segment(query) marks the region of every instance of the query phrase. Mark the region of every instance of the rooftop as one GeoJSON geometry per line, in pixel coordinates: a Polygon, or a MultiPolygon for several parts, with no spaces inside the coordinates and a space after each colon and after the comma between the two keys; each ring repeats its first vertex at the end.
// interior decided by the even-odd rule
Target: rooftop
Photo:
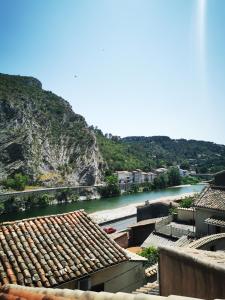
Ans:
{"type": "Polygon", "coordinates": [[[212,234],[214,235],[205,236],[199,239],[194,241],[188,245],[188,247],[193,248],[199,249],[204,246],[207,245],[207,244],[217,240],[221,240],[225,239],[225,233],[220,233],[218,234],[212,234]]]}
{"type": "Polygon", "coordinates": [[[154,232],[152,232],[142,244],[141,247],[146,248],[152,246],[153,246],[157,248],[161,246],[173,246],[176,240],[177,239],[170,238],[172,237],[167,237],[163,235],[158,234],[154,232]]]}
{"type": "Polygon", "coordinates": [[[195,207],[212,209],[216,210],[225,211],[225,188],[213,186],[211,185],[205,189],[195,201],[194,205],[195,207]]]}
{"type": "Polygon", "coordinates": [[[53,287],[68,281],[80,278],[104,268],[120,263],[129,259],[125,252],[112,240],[108,236],[83,210],[64,214],[34,218],[2,224],[0,227],[0,285],[10,283],[31,286],[38,286],[53,287]]]}
{"type": "Polygon", "coordinates": [[[164,218],[160,217],[158,218],[148,219],[140,221],[134,224],[129,226],[131,228],[136,227],[143,226],[151,224],[154,224],[163,219],[164,218]]]}
{"type": "Polygon", "coordinates": [[[83,291],[79,290],[57,289],[47,288],[49,289],[43,288],[37,288],[17,286],[12,284],[6,285],[0,289],[2,299],[29,300],[33,299],[38,300],[47,300],[45,299],[54,300],[69,300],[73,299],[80,300],[86,300],[90,299],[95,300],[152,300],[192,300],[196,298],[191,298],[173,295],[166,297],[154,295],[150,295],[141,293],[132,294],[120,292],[113,294],[114,293],[103,292],[83,291]]]}

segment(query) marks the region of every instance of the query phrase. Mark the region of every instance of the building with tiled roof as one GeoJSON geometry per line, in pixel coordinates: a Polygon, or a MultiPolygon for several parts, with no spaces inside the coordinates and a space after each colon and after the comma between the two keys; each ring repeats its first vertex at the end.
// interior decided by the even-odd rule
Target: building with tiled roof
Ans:
{"type": "Polygon", "coordinates": [[[198,198],[196,199],[194,204],[196,211],[195,215],[196,231],[196,236],[199,237],[206,235],[220,233],[225,231],[225,171],[216,174],[214,179],[209,186],[205,188],[198,198]]]}
{"type": "Polygon", "coordinates": [[[142,261],[136,261],[128,256],[119,245],[118,245],[82,210],[64,214],[41,217],[1,224],[0,229],[0,285],[6,284],[10,283],[20,285],[42,287],[52,287],[75,288],[111,291],[115,292],[119,290],[129,291],[139,286],[143,280],[144,274],[142,261]]]}

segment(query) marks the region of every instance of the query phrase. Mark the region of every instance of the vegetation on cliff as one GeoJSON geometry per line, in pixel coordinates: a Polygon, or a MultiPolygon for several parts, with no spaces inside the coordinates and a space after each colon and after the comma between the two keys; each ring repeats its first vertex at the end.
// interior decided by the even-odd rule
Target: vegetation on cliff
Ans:
{"type": "Polygon", "coordinates": [[[40,82],[36,78],[21,76],[15,76],[0,74],[0,149],[1,153],[0,160],[0,179],[4,179],[17,173],[29,176],[31,181],[38,181],[42,184],[56,185],[75,184],[91,185],[101,182],[102,170],[103,162],[96,143],[96,139],[93,133],[88,127],[83,117],[74,113],[69,103],[51,92],[43,90],[40,82]]]}

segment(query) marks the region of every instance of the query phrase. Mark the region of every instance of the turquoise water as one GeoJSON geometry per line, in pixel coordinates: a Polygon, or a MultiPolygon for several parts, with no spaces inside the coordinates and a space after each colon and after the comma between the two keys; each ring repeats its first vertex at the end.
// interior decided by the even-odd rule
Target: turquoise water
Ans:
{"type": "Polygon", "coordinates": [[[125,206],[134,203],[143,202],[147,200],[154,200],[158,199],[162,197],[172,196],[176,196],[184,193],[195,192],[201,192],[205,185],[199,184],[195,185],[169,188],[162,190],[140,193],[129,195],[124,195],[117,197],[109,198],[105,198],[97,200],[81,201],[76,202],[72,203],[66,203],[48,206],[49,207],[38,208],[26,211],[8,214],[0,215],[0,222],[16,220],[33,217],[40,216],[70,212],[75,210],[82,209],[89,213],[108,209],[112,209],[125,206]]]}

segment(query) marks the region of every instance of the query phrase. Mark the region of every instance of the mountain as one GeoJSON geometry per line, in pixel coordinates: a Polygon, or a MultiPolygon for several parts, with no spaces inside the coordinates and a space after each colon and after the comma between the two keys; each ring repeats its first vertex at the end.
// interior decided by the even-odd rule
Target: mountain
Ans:
{"type": "Polygon", "coordinates": [[[38,182],[44,185],[64,185],[71,184],[90,185],[102,183],[105,174],[118,170],[133,170],[138,168],[147,171],[164,166],[176,165],[202,173],[213,173],[225,169],[225,146],[209,142],[180,139],[172,139],[166,136],[160,136],[146,137],[138,136],[122,138],[108,134],[103,134],[100,130],[88,125],[83,117],[74,113],[69,103],[51,92],[43,90],[41,82],[31,77],[0,74],[0,180],[20,172],[28,176],[31,182],[38,182]]]}
{"type": "Polygon", "coordinates": [[[137,136],[121,138],[110,135],[111,134],[104,135],[99,129],[95,130],[100,150],[111,171],[120,170],[133,170],[137,168],[148,171],[159,167],[175,165],[179,165],[183,168],[193,170],[199,173],[214,173],[219,171],[225,169],[225,146],[216,144],[211,142],[181,139],[172,139],[166,136],[153,136],[151,137],[137,136]]]}
{"type": "Polygon", "coordinates": [[[69,103],[51,92],[43,90],[41,82],[36,79],[31,77],[0,74],[0,180],[18,172],[29,175],[30,181],[38,181],[42,184],[56,184],[61,185],[70,184],[93,185],[101,182],[104,165],[96,140],[95,134],[89,128],[83,117],[74,113],[69,103]]]}

